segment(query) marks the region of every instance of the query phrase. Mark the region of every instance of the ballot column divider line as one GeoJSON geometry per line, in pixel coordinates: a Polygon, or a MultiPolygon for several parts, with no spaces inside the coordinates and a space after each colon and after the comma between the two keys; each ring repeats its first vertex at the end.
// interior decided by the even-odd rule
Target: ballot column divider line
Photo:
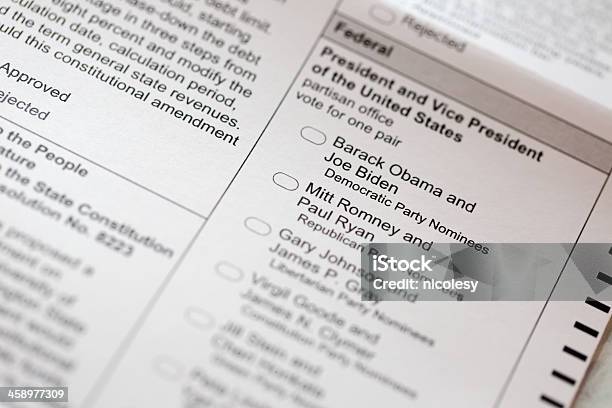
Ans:
{"type": "Polygon", "coordinates": [[[232,178],[208,215],[203,221],[183,252],[145,307],[136,321],[128,333],[121,342],[100,375],[85,396],[82,406],[87,407],[91,406],[99,396],[101,392],[106,385],[121,360],[129,348],[163,293],[175,275],[187,255],[204,229],[208,221],[228,191],[264,134],[288,95],[306,65],[312,56],[313,52],[320,42],[324,34],[335,15],[342,0],[337,0],[335,5],[314,42],[278,104],[255,142],[232,178]]]}
{"type": "Polygon", "coordinates": [[[589,221],[603,193],[610,178],[610,174],[608,174],[595,200],[577,237],[551,290],[548,297],[537,318],[516,360],[511,369],[493,406],[496,408],[500,407],[501,404],[523,357],[532,339],[536,329],[539,324],[546,309],[550,302],[552,296],[562,276],[589,221]]]}
{"type": "Polygon", "coordinates": [[[163,292],[172,278],[197,239],[205,225],[207,220],[203,220],[195,233],[180,256],[146,305],[144,309],[139,315],[133,326],[128,330],[127,334],[120,343],[117,349],[111,356],[109,361],[103,369],[98,379],[94,381],[91,389],[87,392],[82,404],[83,407],[90,406],[106,383],[129,347],[163,292]]]}
{"type": "Polygon", "coordinates": [[[183,205],[127,177],[105,166],[82,155],[38,133],[0,114],[0,118],[23,130],[30,133],[59,148],[107,172],[156,196],[168,202],[201,219],[206,220],[207,217],[202,214],[183,205]]]}

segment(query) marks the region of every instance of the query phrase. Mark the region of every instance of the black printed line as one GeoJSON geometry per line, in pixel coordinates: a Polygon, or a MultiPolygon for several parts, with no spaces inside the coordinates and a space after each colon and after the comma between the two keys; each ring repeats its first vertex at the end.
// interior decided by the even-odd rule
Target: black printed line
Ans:
{"type": "Polygon", "coordinates": [[[594,308],[599,310],[607,314],[610,311],[611,307],[593,298],[589,297],[585,300],[585,303],[593,307],[594,308]]]}
{"type": "Polygon", "coordinates": [[[564,406],[563,404],[543,394],[540,396],[541,401],[548,403],[552,406],[559,408],[563,408],[564,406]]]}
{"type": "Polygon", "coordinates": [[[576,380],[556,370],[553,370],[552,373],[553,376],[571,385],[575,385],[576,381],[576,380]]]}
{"type": "Polygon", "coordinates": [[[574,324],[574,328],[575,328],[593,337],[597,338],[599,334],[600,333],[596,330],[578,321],[577,320],[574,324]]]}
{"type": "Polygon", "coordinates": [[[601,280],[601,281],[610,285],[612,285],[612,276],[609,275],[603,272],[599,272],[597,276],[597,279],[601,280]]]}
{"type": "Polygon", "coordinates": [[[564,346],[563,351],[568,354],[572,356],[577,358],[582,361],[586,361],[587,360],[587,356],[584,354],[568,346],[564,346]]]}

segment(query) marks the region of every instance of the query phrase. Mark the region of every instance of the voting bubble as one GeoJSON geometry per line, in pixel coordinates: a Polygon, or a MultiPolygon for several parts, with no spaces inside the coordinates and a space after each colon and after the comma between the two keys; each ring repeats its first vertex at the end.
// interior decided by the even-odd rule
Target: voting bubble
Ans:
{"type": "Polygon", "coordinates": [[[326,134],[321,131],[310,126],[306,126],[301,129],[300,133],[302,138],[316,145],[323,145],[326,141],[326,134]]]}
{"type": "Polygon", "coordinates": [[[375,4],[370,8],[369,13],[372,18],[378,22],[386,25],[390,25],[394,22],[396,17],[394,11],[386,6],[381,4],[375,4]]]}
{"type": "Polygon", "coordinates": [[[191,325],[201,330],[208,330],[214,327],[215,322],[214,318],[211,314],[206,311],[202,309],[197,307],[191,306],[186,309],[184,315],[187,322],[191,325]]]}
{"type": "Polygon", "coordinates": [[[273,175],[273,179],[274,183],[283,188],[290,191],[295,191],[299,186],[298,180],[291,176],[282,172],[278,172],[273,175]]]}
{"type": "Polygon", "coordinates": [[[159,356],[155,361],[154,365],[156,370],[160,376],[168,380],[176,381],[180,378],[183,372],[183,367],[177,361],[166,356],[159,356]]]}
{"type": "Polygon", "coordinates": [[[217,275],[227,280],[234,282],[237,282],[243,279],[244,274],[242,270],[236,266],[226,261],[221,261],[223,262],[218,263],[215,268],[217,275]]]}
{"type": "Polygon", "coordinates": [[[247,217],[244,222],[244,226],[252,232],[262,236],[270,235],[272,229],[270,225],[264,221],[258,218],[254,217],[247,217]]]}

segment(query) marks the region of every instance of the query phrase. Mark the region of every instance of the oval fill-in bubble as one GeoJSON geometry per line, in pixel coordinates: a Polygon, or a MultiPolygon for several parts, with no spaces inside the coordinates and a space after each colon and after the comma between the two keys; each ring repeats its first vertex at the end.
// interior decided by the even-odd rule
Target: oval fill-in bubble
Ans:
{"type": "Polygon", "coordinates": [[[166,356],[161,356],[156,359],[154,365],[159,375],[166,379],[171,380],[178,380],[181,376],[183,370],[181,365],[176,361],[166,356]]]}
{"type": "Polygon", "coordinates": [[[381,4],[374,4],[370,9],[370,16],[375,20],[383,24],[390,25],[395,21],[396,16],[393,10],[381,4]]]}
{"type": "Polygon", "coordinates": [[[226,261],[222,261],[216,265],[215,269],[217,274],[227,280],[234,282],[238,282],[243,278],[244,274],[242,270],[236,266],[226,261]]]}
{"type": "Polygon", "coordinates": [[[274,183],[283,188],[290,191],[295,191],[299,186],[298,180],[291,176],[282,172],[278,172],[273,175],[273,179],[274,183]]]}
{"type": "Polygon", "coordinates": [[[265,236],[269,234],[272,229],[270,225],[264,221],[258,218],[254,217],[247,217],[244,222],[245,227],[251,231],[259,235],[265,236]]]}
{"type": "Polygon", "coordinates": [[[310,126],[306,126],[301,129],[300,133],[303,138],[308,141],[312,143],[318,145],[323,145],[326,141],[326,134],[321,131],[317,129],[310,126]]]}
{"type": "Polygon", "coordinates": [[[215,325],[215,321],[212,315],[206,311],[198,307],[190,306],[185,311],[185,320],[191,325],[199,329],[203,330],[207,330],[211,329],[215,325]]]}

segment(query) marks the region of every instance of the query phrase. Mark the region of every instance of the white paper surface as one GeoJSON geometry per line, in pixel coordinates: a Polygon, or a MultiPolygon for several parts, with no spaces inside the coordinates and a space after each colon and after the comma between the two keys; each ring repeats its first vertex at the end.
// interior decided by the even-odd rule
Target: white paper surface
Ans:
{"type": "Polygon", "coordinates": [[[364,302],[359,295],[362,243],[470,240],[474,242],[611,242],[612,221],[610,75],[603,67],[611,61],[602,40],[609,30],[598,13],[604,3],[563,4],[552,16],[567,25],[568,16],[584,12],[577,31],[552,32],[537,45],[548,56],[534,55],[534,37],[557,24],[523,18],[526,49],[507,44],[490,32],[491,27],[507,27],[514,19],[548,11],[525,3],[490,6],[464,2],[284,1],[20,1],[0,5],[0,306],[0,386],[68,386],[71,407],[364,407],[377,404],[389,407],[485,407],[546,406],[543,396],[570,407],[600,341],[577,332],[572,325],[579,320],[603,333],[610,316],[581,302],[364,302]],[[577,53],[602,70],[596,75],[567,61],[577,53]],[[585,362],[568,356],[562,350],[568,344],[588,357],[585,362]],[[572,387],[550,375],[556,369],[576,380],[572,387]],[[482,27],[468,36],[461,23],[482,27]]]}

